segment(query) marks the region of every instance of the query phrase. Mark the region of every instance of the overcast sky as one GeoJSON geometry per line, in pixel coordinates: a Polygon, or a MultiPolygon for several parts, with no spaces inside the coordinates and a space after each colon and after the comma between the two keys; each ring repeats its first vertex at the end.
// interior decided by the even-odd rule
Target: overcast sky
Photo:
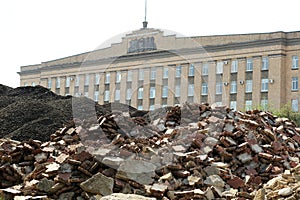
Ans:
{"type": "MultiPolygon", "coordinates": [[[[109,39],[119,34],[141,28],[144,17],[144,0],[5,0],[0,0],[0,23],[1,27],[0,36],[1,69],[0,78],[0,83],[13,87],[19,86],[19,77],[17,73],[21,66],[35,64],[93,50],[109,39]]],[[[147,17],[148,27],[172,30],[186,36],[217,35],[285,31],[300,31],[300,0],[275,1],[267,0],[205,0],[148,0],[148,13],[147,17]]]]}

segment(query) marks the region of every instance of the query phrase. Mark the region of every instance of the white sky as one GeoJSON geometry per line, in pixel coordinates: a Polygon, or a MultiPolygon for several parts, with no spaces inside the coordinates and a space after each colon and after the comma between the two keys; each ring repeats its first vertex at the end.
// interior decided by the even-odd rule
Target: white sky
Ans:
{"type": "MultiPolygon", "coordinates": [[[[35,64],[93,50],[110,38],[125,32],[140,29],[144,18],[144,0],[0,0],[0,46],[1,64],[0,83],[13,87],[19,86],[19,77],[17,73],[21,66],[35,64]]],[[[267,0],[254,0],[250,1],[232,0],[148,0],[148,27],[172,30],[187,36],[215,35],[283,31],[300,31],[300,0],[275,1],[267,0]]]]}

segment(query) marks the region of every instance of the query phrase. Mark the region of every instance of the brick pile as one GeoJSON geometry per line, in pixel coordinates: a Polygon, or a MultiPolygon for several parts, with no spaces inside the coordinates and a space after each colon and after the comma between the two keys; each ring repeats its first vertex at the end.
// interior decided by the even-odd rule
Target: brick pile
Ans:
{"type": "Polygon", "coordinates": [[[299,197],[299,183],[300,129],[291,121],[285,118],[278,118],[268,112],[255,110],[244,113],[240,112],[234,112],[227,108],[220,106],[210,106],[206,104],[185,104],[182,108],[178,106],[141,116],[132,116],[127,111],[114,112],[102,115],[96,119],[82,120],[76,119],[71,123],[52,134],[49,141],[43,142],[36,140],[17,141],[8,139],[0,139],[0,182],[1,194],[6,199],[97,199],[115,193],[133,194],[140,195],[154,199],[172,200],[197,199],[277,199],[294,199],[299,197]]]}

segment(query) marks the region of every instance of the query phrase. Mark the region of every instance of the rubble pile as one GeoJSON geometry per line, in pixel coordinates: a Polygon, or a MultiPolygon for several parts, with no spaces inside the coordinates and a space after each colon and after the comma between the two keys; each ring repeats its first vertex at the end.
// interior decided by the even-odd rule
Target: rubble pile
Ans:
{"type": "Polygon", "coordinates": [[[298,165],[298,166],[290,170],[285,170],[285,172],[267,182],[262,189],[259,190],[256,194],[254,199],[257,200],[266,199],[270,199],[291,200],[295,200],[300,199],[300,165],[298,165]]]}
{"type": "Polygon", "coordinates": [[[128,109],[117,110],[87,119],[76,119],[50,136],[50,141],[44,142],[33,140],[18,141],[7,139],[0,139],[0,154],[1,158],[0,177],[0,186],[2,195],[7,199],[77,199],[99,199],[115,193],[142,195],[151,199],[175,200],[194,199],[262,199],[266,197],[276,199],[297,199],[300,193],[299,186],[300,130],[293,122],[285,118],[278,118],[267,112],[255,110],[244,113],[236,112],[221,106],[210,106],[206,104],[186,104],[181,107],[177,106],[147,113],[142,112],[133,116],[128,109]]]}

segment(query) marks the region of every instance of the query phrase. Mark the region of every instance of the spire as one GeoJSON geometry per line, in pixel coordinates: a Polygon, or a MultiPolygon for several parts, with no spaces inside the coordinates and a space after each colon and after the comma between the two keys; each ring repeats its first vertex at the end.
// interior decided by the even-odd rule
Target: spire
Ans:
{"type": "Polygon", "coordinates": [[[147,28],[147,23],[148,25],[147,18],[147,0],[145,0],[145,18],[143,22],[143,27],[144,29],[147,28]]]}

